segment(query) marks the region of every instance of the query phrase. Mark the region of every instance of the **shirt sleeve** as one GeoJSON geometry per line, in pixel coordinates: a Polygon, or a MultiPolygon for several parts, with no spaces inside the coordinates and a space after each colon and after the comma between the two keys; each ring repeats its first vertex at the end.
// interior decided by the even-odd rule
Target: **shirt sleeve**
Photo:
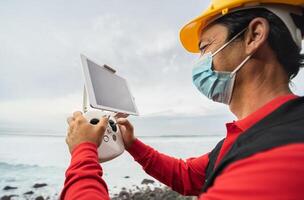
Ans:
{"type": "Polygon", "coordinates": [[[101,177],[103,173],[100,165],[98,159],[97,146],[92,143],[82,143],[76,147],[72,153],[71,163],[69,167],[66,172],[66,177],[63,190],[62,191],[60,197],[61,200],[92,200],[90,199],[99,200],[105,200],[110,199],[108,193],[107,186],[105,182],[101,177]]]}
{"type": "Polygon", "coordinates": [[[298,200],[303,199],[304,195],[303,185],[304,185],[304,144],[293,144],[288,146],[279,147],[263,152],[254,155],[245,159],[237,161],[229,166],[215,179],[214,184],[206,193],[200,196],[199,200],[257,200],[255,199],[264,200],[274,199],[285,200],[298,200]]]}
{"type": "Polygon", "coordinates": [[[138,163],[142,166],[146,173],[168,186],[179,193],[185,195],[198,196],[201,192],[205,178],[205,169],[209,161],[208,154],[206,154],[196,158],[190,158],[185,161],[181,159],[174,158],[160,153],[149,146],[143,143],[137,138],[128,151],[138,163]]]}

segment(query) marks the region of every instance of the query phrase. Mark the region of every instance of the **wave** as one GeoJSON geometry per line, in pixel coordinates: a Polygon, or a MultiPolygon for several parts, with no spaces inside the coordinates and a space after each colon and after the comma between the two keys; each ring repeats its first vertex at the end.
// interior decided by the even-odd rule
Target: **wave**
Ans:
{"type": "Polygon", "coordinates": [[[36,168],[40,168],[40,166],[38,165],[21,164],[13,164],[4,162],[0,162],[0,170],[3,169],[7,169],[11,170],[18,169],[23,169],[36,168]]]}
{"type": "Polygon", "coordinates": [[[64,135],[54,134],[50,134],[46,133],[48,134],[40,133],[39,134],[31,133],[24,132],[20,133],[11,132],[7,133],[9,132],[3,133],[4,132],[0,133],[0,136],[18,136],[22,137],[26,136],[33,137],[55,137],[62,138],[66,136],[64,135]]]}
{"type": "Polygon", "coordinates": [[[49,171],[49,170],[53,171],[54,170],[62,170],[62,167],[54,166],[42,166],[34,164],[35,165],[27,164],[16,164],[4,162],[0,162],[0,171],[17,171],[28,170],[32,171],[37,170],[45,170],[49,171]]]}

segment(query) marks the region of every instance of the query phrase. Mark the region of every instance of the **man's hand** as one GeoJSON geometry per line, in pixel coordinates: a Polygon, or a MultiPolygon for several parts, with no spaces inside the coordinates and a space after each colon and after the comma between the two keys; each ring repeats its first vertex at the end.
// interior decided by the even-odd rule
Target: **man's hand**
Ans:
{"type": "Polygon", "coordinates": [[[75,147],[84,142],[91,142],[95,144],[99,147],[108,124],[108,119],[105,117],[101,118],[98,124],[94,125],[90,124],[85,118],[80,111],[76,111],[78,112],[74,112],[72,117],[67,117],[67,121],[69,125],[68,131],[66,139],[66,142],[68,145],[71,154],[75,147]]]}
{"type": "Polygon", "coordinates": [[[130,148],[133,143],[136,139],[136,137],[134,135],[134,128],[132,124],[125,118],[129,116],[126,114],[118,113],[115,117],[116,121],[119,126],[122,136],[124,142],[125,148],[126,149],[130,148]]]}

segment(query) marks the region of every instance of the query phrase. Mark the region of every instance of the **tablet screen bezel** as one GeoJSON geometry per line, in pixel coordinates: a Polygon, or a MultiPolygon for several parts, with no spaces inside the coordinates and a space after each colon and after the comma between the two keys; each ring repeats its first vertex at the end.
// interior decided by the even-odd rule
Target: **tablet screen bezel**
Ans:
{"type": "Polygon", "coordinates": [[[98,109],[105,110],[113,112],[122,113],[127,114],[134,115],[138,116],[139,115],[137,107],[135,103],[135,100],[130,90],[130,88],[128,82],[123,78],[114,73],[113,72],[113,76],[116,76],[124,80],[131,98],[133,105],[135,109],[135,112],[124,110],[119,109],[105,106],[97,104],[97,103],[90,74],[89,72],[88,61],[89,60],[94,63],[100,67],[104,67],[104,65],[100,65],[96,62],[83,55],[81,55],[81,57],[83,69],[85,80],[85,84],[87,92],[87,93],[89,97],[90,106],[93,108],[98,109]]]}

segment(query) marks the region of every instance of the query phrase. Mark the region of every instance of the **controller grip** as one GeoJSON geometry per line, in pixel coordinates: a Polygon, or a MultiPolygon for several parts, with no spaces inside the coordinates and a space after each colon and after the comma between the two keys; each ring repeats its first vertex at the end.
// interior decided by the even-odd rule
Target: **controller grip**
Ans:
{"type": "MultiPolygon", "coordinates": [[[[98,152],[99,162],[105,162],[113,159],[117,157],[123,153],[124,151],[124,145],[120,130],[116,123],[115,118],[112,116],[108,116],[109,120],[109,123],[107,128],[104,134],[102,142],[99,148],[98,147],[98,152]]],[[[92,124],[94,125],[98,124],[100,120],[102,117],[106,117],[107,115],[101,111],[89,111],[84,114],[84,115],[87,120],[92,124]]]]}

